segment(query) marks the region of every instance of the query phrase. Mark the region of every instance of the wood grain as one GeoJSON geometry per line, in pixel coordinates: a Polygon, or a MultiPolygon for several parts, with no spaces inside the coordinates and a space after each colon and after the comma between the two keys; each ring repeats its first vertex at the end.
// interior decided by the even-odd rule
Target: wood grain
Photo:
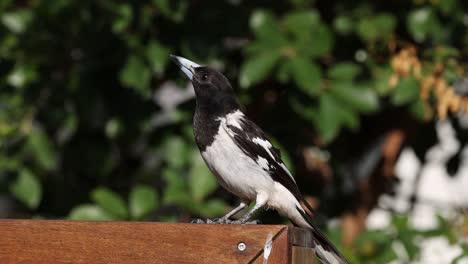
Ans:
{"type": "MultiPolygon", "coordinates": [[[[277,225],[209,225],[169,223],[123,222],[91,222],[69,221],[31,220],[0,220],[0,263],[4,264],[15,263],[84,263],[88,264],[99,263],[247,263],[256,261],[261,254],[267,238],[275,235],[288,227],[277,225]],[[238,251],[238,245],[241,241],[247,245],[245,251],[238,251]]],[[[282,231],[274,241],[269,263],[272,264],[289,262],[288,232],[282,231]]]]}
{"type": "Polygon", "coordinates": [[[269,241],[271,240],[270,248],[268,249],[264,246],[263,250],[260,251],[256,258],[248,263],[259,264],[277,264],[290,263],[290,257],[291,253],[290,250],[291,248],[289,244],[289,231],[288,233],[289,228],[285,227],[276,234],[272,234],[272,237],[267,240],[269,241]]]}
{"type": "Polygon", "coordinates": [[[311,248],[305,247],[293,246],[292,249],[292,255],[291,260],[292,258],[292,264],[314,264],[315,262],[315,254],[313,249],[311,248]]]}
{"type": "Polygon", "coordinates": [[[290,227],[289,229],[290,237],[289,235],[290,240],[290,244],[295,246],[306,247],[312,248],[314,246],[312,233],[309,229],[297,227],[290,227]]]}

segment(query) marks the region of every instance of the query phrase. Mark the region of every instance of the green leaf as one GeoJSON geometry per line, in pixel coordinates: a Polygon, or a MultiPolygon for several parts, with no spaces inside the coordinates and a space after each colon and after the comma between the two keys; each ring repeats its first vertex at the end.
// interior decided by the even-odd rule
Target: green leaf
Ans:
{"type": "Polygon", "coordinates": [[[360,20],[358,24],[357,31],[361,38],[367,41],[372,41],[378,37],[379,33],[378,29],[371,19],[369,18],[364,18],[360,20]]]}
{"type": "Polygon", "coordinates": [[[416,118],[422,121],[426,120],[426,116],[424,104],[421,100],[416,100],[412,103],[411,104],[409,110],[416,118]]]}
{"type": "Polygon", "coordinates": [[[117,137],[122,131],[123,130],[123,126],[122,121],[116,118],[110,118],[106,123],[105,128],[105,132],[107,137],[113,139],[117,137]]]}
{"type": "Polygon", "coordinates": [[[10,190],[18,200],[22,202],[31,209],[36,209],[41,201],[42,195],[42,190],[40,182],[32,172],[26,169],[22,169],[19,173],[18,177],[10,186],[10,190]]]}
{"type": "Polygon", "coordinates": [[[114,6],[114,10],[117,14],[117,16],[114,20],[112,24],[112,28],[113,32],[117,33],[121,33],[129,26],[132,21],[132,16],[133,18],[131,7],[129,4],[117,4],[114,6]]]}
{"type": "Polygon", "coordinates": [[[321,23],[316,26],[309,32],[304,32],[301,36],[296,38],[293,42],[293,46],[297,52],[297,56],[302,57],[317,58],[326,55],[330,53],[333,47],[334,43],[334,36],[332,32],[325,23],[321,23]]]}
{"type": "Polygon", "coordinates": [[[354,23],[352,19],[348,16],[342,15],[336,16],[333,22],[334,29],[339,33],[342,34],[347,34],[351,33],[354,29],[354,23]]]}
{"type": "Polygon", "coordinates": [[[149,87],[151,78],[151,74],[148,68],[140,57],[131,54],[127,60],[126,64],[120,73],[120,80],[123,85],[133,88],[146,98],[150,96],[150,91],[149,87]]]}
{"type": "Polygon", "coordinates": [[[316,117],[316,125],[319,130],[321,136],[325,142],[329,142],[336,137],[339,131],[339,121],[336,115],[337,109],[337,105],[331,97],[327,95],[322,95],[320,98],[319,110],[316,117]]]}
{"type": "Polygon", "coordinates": [[[166,17],[177,23],[178,23],[182,22],[184,18],[186,13],[187,13],[189,1],[184,1],[162,0],[153,0],[153,2],[157,7],[158,10],[166,17]]]}
{"type": "Polygon", "coordinates": [[[296,37],[300,37],[303,35],[313,31],[313,28],[317,26],[321,23],[320,19],[320,15],[316,11],[312,10],[303,10],[299,11],[295,11],[288,13],[283,19],[284,25],[288,31],[296,35],[296,37]]]}
{"type": "Polygon", "coordinates": [[[158,42],[154,40],[151,40],[146,49],[146,54],[148,61],[149,61],[153,71],[159,74],[162,74],[168,62],[170,50],[162,45],[158,42]]]}
{"type": "Polygon", "coordinates": [[[375,17],[374,22],[376,26],[381,30],[379,30],[379,34],[382,38],[383,37],[390,35],[395,29],[397,22],[395,16],[392,14],[380,14],[375,17]]]}
{"type": "Polygon", "coordinates": [[[445,0],[439,2],[439,7],[443,14],[446,15],[450,15],[450,13],[455,11],[458,8],[460,8],[459,4],[460,2],[456,0],[445,0]]]}
{"type": "Polygon", "coordinates": [[[330,94],[353,109],[358,111],[367,113],[377,110],[379,105],[378,98],[376,93],[370,89],[361,89],[356,87],[350,82],[334,82],[332,87],[330,90],[330,94]]]}
{"type": "Polygon", "coordinates": [[[182,176],[177,170],[169,168],[163,170],[162,176],[166,183],[166,186],[164,190],[163,201],[164,204],[170,203],[174,203],[178,204],[183,205],[189,202],[192,202],[191,196],[187,186],[187,179],[182,176]]]}
{"type": "Polygon", "coordinates": [[[263,51],[268,50],[275,50],[282,46],[286,43],[286,38],[280,30],[276,19],[274,15],[270,11],[262,10],[257,10],[253,12],[250,18],[250,27],[261,44],[263,51]]]}
{"type": "Polygon", "coordinates": [[[355,112],[351,109],[345,106],[342,106],[337,112],[338,115],[337,118],[340,122],[340,126],[342,125],[347,127],[348,128],[355,131],[359,128],[359,118],[356,112],[355,112]]]}
{"type": "Polygon", "coordinates": [[[291,64],[290,60],[287,60],[279,64],[279,67],[276,73],[276,79],[282,83],[285,83],[289,81],[290,80],[293,69],[291,66],[291,64]]]}
{"type": "Polygon", "coordinates": [[[170,167],[175,168],[180,168],[186,164],[190,155],[190,151],[188,147],[182,137],[178,136],[173,136],[166,139],[165,144],[165,157],[170,167]]]}
{"type": "Polygon", "coordinates": [[[389,14],[380,14],[375,16],[369,17],[365,17],[360,20],[357,27],[357,31],[360,37],[366,41],[374,41],[380,38],[385,39],[389,37],[395,29],[396,25],[396,21],[395,17],[389,14]]]}
{"type": "Polygon", "coordinates": [[[191,164],[192,164],[189,175],[189,180],[192,197],[196,202],[201,201],[207,196],[214,191],[217,187],[216,179],[215,178],[201,157],[198,151],[193,151],[191,164]]]}
{"type": "Polygon", "coordinates": [[[360,246],[363,244],[369,241],[380,243],[384,243],[389,241],[387,237],[385,235],[387,234],[381,230],[367,230],[365,231],[359,235],[355,242],[357,246],[358,245],[360,246]]]}
{"type": "Polygon", "coordinates": [[[323,140],[327,143],[333,140],[337,136],[340,129],[342,125],[346,125],[349,129],[356,129],[359,125],[359,120],[355,113],[344,105],[338,101],[332,96],[328,94],[325,94],[320,97],[319,109],[317,114],[314,119],[316,127],[317,127],[323,140]]]}
{"type": "Polygon", "coordinates": [[[407,26],[409,31],[413,37],[417,42],[421,42],[425,41],[428,37],[434,37],[437,39],[442,39],[445,32],[444,31],[438,18],[434,11],[431,7],[422,7],[424,8],[417,9],[409,13],[407,19],[407,26]]]}
{"type": "Polygon", "coordinates": [[[437,215],[438,223],[438,227],[436,228],[440,230],[442,235],[448,240],[450,244],[454,244],[457,243],[458,239],[457,233],[455,231],[451,222],[446,220],[443,216],[439,215],[437,215]]]}
{"type": "Polygon", "coordinates": [[[434,15],[432,13],[432,9],[428,8],[421,8],[411,12],[408,16],[407,21],[407,26],[409,30],[417,41],[422,41],[426,39],[427,35],[430,30],[430,22],[432,18],[430,18],[434,15]]]}
{"type": "Polygon", "coordinates": [[[110,221],[117,220],[111,215],[110,215],[100,207],[96,205],[90,204],[83,204],[73,208],[69,214],[68,219],[70,220],[91,221],[110,221]]]}
{"type": "Polygon", "coordinates": [[[313,33],[312,31],[312,36],[313,38],[311,43],[312,47],[310,47],[307,51],[307,53],[305,51],[304,54],[305,54],[309,53],[310,55],[314,57],[318,57],[326,55],[331,52],[332,49],[334,44],[334,36],[332,32],[326,24],[323,23],[315,27],[313,33]]]}
{"type": "Polygon", "coordinates": [[[92,199],[102,208],[107,212],[118,217],[121,219],[128,219],[128,211],[124,201],[118,194],[114,192],[107,188],[99,187],[94,190],[91,194],[92,199]]]}
{"type": "Polygon", "coordinates": [[[399,232],[405,231],[408,229],[409,221],[407,216],[400,215],[402,216],[397,215],[395,216],[394,216],[392,220],[392,224],[398,231],[399,232]]]}
{"type": "Polygon", "coordinates": [[[307,100],[300,100],[305,98],[302,98],[304,97],[299,98],[296,96],[293,96],[289,97],[289,103],[291,107],[295,112],[296,113],[304,119],[310,122],[314,123],[318,114],[317,112],[307,100]]]}
{"type": "Polygon", "coordinates": [[[460,78],[459,74],[456,69],[445,69],[443,75],[443,79],[444,77],[446,81],[450,83],[454,83],[460,78]]]}
{"type": "Polygon", "coordinates": [[[404,245],[406,252],[407,252],[410,259],[415,259],[419,251],[419,247],[415,244],[415,232],[413,231],[408,231],[410,232],[405,232],[399,233],[399,238],[403,245],[404,245]]]}
{"type": "Polygon", "coordinates": [[[374,75],[373,80],[369,85],[372,85],[380,96],[386,95],[392,92],[393,90],[391,86],[390,88],[389,81],[393,73],[393,71],[390,65],[386,65],[383,67],[374,67],[373,74],[374,75]]]}
{"type": "Polygon", "coordinates": [[[42,168],[49,171],[54,170],[57,166],[57,161],[58,159],[56,151],[53,146],[48,137],[42,129],[38,127],[34,127],[30,134],[28,138],[28,146],[33,154],[35,159],[42,168]]]}
{"type": "Polygon", "coordinates": [[[390,263],[398,259],[398,256],[394,251],[391,246],[386,246],[388,247],[383,248],[383,252],[379,255],[376,261],[376,263],[390,263]]]}
{"type": "Polygon", "coordinates": [[[6,28],[12,32],[16,34],[20,34],[24,32],[32,21],[33,17],[33,14],[31,10],[27,9],[22,9],[24,10],[19,10],[14,12],[4,13],[1,17],[1,21],[6,28]]]}
{"type": "Polygon", "coordinates": [[[270,73],[280,58],[280,54],[276,52],[265,52],[252,57],[248,58],[243,64],[240,70],[240,84],[242,88],[247,88],[267,78],[270,73]]]}
{"type": "Polygon", "coordinates": [[[295,11],[285,16],[283,20],[284,27],[291,35],[292,46],[297,53],[298,56],[305,56],[313,58],[323,56],[330,52],[333,44],[333,35],[327,26],[327,25],[321,22],[319,14],[315,11],[309,11],[295,11]]]}
{"type": "Polygon", "coordinates": [[[339,63],[330,68],[328,72],[328,77],[332,79],[339,80],[352,80],[361,72],[361,68],[357,65],[353,63],[347,62],[342,62],[344,63],[339,63]]]}
{"type": "Polygon", "coordinates": [[[16,64],[12,71],[8,74],[7,79],[8,84],[18,88],[22,88],[34,81],[38,78],[38,74],[34,65],[30,64],[16,64]]]}
{"type": "Polygon", "coordinates": [[[133,219],[140,219],[146,215],[153,210],[157,208],[157,195],[155,190],[149,186],[141,185],[136,185],[131,191],[129,195],[129,208],[131,215],[133,219]]]}
{"type": "Polygon", "coordinates": [[[320,68],[316,64],[305,58],[301,57],[295,57],[290,60],[290,72],[297,86],[304,92],[309,95],[313,96],[317,96],[319,89],[320,91],[321,73],[320,68]]]}
{"type": "Polygon", "coordinates": [[[392,103],[396,105],[401,105],[412,102],[413,101],[417,99],[419,94],[419,84],[417,80],[413,77],[407,77],[409,78],[401,79],[398,84],[394,89],[391,99],[392,103]]]}

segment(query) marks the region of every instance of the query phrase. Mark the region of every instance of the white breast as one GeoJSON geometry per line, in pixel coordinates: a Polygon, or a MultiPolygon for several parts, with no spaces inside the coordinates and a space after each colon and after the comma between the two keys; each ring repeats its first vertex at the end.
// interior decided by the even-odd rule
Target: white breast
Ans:
{"type": "Polygon", "coordinates": [[[224,188],[238,196],[255,200],[257,192],[269,192],[274,184],[274,182],[266,171],[248,156],[244,154],[242,150],[236,145],[231,137],[227,133],[220,124],[218,132],[212,144],[201,153],[203,158],[208,166],[217,177],[220,183],[224,188]]]}

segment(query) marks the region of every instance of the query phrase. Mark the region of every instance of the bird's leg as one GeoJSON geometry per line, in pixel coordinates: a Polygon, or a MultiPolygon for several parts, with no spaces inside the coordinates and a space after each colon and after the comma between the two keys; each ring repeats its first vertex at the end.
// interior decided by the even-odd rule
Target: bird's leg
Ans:
{"type": "Polygon", "coordinates": [[[235,208],[222,217],[214,220],[213,222],[216,223],[228,223],[232,222],[228,219],[240,211],[247,207],[250,201],[246,199],[242,199],[239,205],[235,208]]]}
{"type": "Polygon", "coordinates": [[[246,199],[242,199],[240,204],[235,208],[222,217],[220,218],[215,219],[211,220],[212,219],[207,219],[205,220],[196,218],[191,220],[191,223],[202,224],[218,224],[229,223],[232,221],[228,219],[237,213],[246,207],[247,207],[250,202],[250,201],[246,199]]]}
{"type": "Polygon", "coordinates": [[[254,204],[256,205],[239,219],[234,221],[231,221],[232,224],[255,224],[259,221],[255,220],[250,222],[248,222],[256,212],[259,208],[260,209],[263,205],[254,204]]]}
{"type": "Polygon", "coordinates": [[[256,199],[256,203],[252,209],[250,210],[245,214],[238,220],[234,221],[231,221],[232,224],[256,224],[260,222],[258,220],[250,221],[249,223],[249,221],[256,212],[257,211],[265,205],[267,201],[267,196],[259,194],[258,194],[256,199]]]}

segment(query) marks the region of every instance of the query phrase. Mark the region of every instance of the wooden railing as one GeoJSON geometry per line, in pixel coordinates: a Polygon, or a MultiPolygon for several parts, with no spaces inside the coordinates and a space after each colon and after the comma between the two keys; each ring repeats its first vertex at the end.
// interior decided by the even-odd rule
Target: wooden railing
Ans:
{"type": "Polygon", "coordinates": [[[220,225],[142,222],[93,222],[42,220],[0,220],[0,263],[4,264],[15,263],[84,263],[88,264],[101,263],[258,263],[280,264],[289,263],[314,263],[314,255],[311,243],[311,235],[309,230],[281,225],[220,225]]]}

